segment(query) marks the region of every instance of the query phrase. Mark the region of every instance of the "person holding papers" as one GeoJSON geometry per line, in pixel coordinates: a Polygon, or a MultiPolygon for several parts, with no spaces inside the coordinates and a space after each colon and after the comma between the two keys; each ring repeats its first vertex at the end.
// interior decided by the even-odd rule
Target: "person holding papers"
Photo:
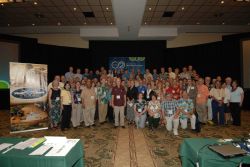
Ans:
{"type": "Polygon", "coordinates": [[[86,83],[86,87],[84,87],[81,94],[82,102],[83,112],[84,122],[86,127],[95,126],[94,121],[95,112],[96,108],[96,96],[95,89],[96,88],[92,87],[92,82],[89,78],[86,83]]]}
{"type": "Polygon", "coordinates": [[[55,79],[52,83],[52,87],[49,91],[48,96],[49,109],[50,125],[51,128],[57,128],[58,125],[60,121],[60,105],[61,101],[60,98],[61,90],[59,88],[59,82],[56,80],[55,79]]]}
{"type": "Polygon", "coordinates": [[[72,98],[71,93],[70,91],[71,87],[69,82],[66,82],[64,86],[64,88],[61,92],[61,105],[62,115],[61,130],[64,131],[66,129],[70,128],[70,123],[72,108],[72,98]]]}
{"type": "Polygon", "coordinates": [[[189,98],[188,93],[185,91],[183,91],[182,94],[182,98],[178,100],[178,108],[180,111],[180,121],[182,129],[186,129],[187,127],[187,120],[190,119],[191,125],[191,129],[194,130],[195,130],[196,115],[195,117],[194,112],[194,105],[193,100],[189,98]]]}
{"type": "Polygon", "coordinates": [[[163,112],[162,114],[166,121],[166,127],[168,131],[172,131],[172,128],[175,136],[179,135],[178,134],[179,118],[179,111],[177,111],[177,101],[172,98],[173,94],[169,91],[170,92],[166,92],[166,99],[161,103],[162,107],[161,107],[163,112]]]}
{"type": "Polygon", "coordinates": [[[147,104],[146,100],[143,99],[143,94],[142,92],[138,94],[138,98],[135,102],[134,106],[135,118],[135,122],[138,130],[138,128],[143,128],[145,127],[145,123],[147,116],[147,107],[146,103],[147,104]]]}

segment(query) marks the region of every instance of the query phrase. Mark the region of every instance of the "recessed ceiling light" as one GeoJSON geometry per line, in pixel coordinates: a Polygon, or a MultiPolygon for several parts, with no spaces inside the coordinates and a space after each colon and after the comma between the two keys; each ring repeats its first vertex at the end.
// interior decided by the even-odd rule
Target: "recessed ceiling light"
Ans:
{"type": "Polygon", "coordinates": [[[201,23],[199,22],[195,23],[198,25],[201,23]]]}
{"type": "Polygon", "coordinates": [[[148,22],[144,22],[145,26],[147,23],[148,22]]]}
{"type": "Polygon", "coordinates": [[[8,28],[10,25],[11,24],[7,24],[8,28]]]}
{"type": "Polygon", "coordinates": [[[84,22],[85,25],[88,23],[84,22]]]}
{"type": "Polygon", "coordinates": [[[181,10],[184,10],[185,8],[186,7],[182,7],[181,10]]]}
{"type": "Polygon", "coordinates": [[[109,10],[108,6],[107,8],[106,6],[106,10],[109,10]]]}
{"type": "Polygon", "coordinates": [[[225,22],[222,22],[222,25],[225,25],[225,22]]]}
{"type": "Polygon", "coordinates": [[[34,22],[33,24],[32,22],[32,26],[35,26],[34,22]]]}
{"type": "Polygon", "coordinates": [[[222,0],[221,3],[222,4],[224,4],[224,1],[222,0]]]}
{"type": "Polygon", "coordinates": [[[147,9],[149,9],[150,12],[152,9],[151,7],[147,9]]]}
{"type": "Polygon", "coordinates": [[[112,25],[114,23],[111,22],[110,24],[112,25]]]}
{"type": "Polygon", "coordinates": [[[75,11],[78,9],[75,7],[72,9],[75,11]]]}
{"type": "Polygon", "coordinates": [[[37,5],[38,3],[36,1],[32,4],[37,5]]]}
{"type": "Polygon", "coordinates": [[[59,22],[56,24],[59,26],[61,26],[61,23],[59,22]]]}
{"type": "Polygon", "coordinates": [[[3,2],[1,5],[2,6],[4,6],[3,2]]]}

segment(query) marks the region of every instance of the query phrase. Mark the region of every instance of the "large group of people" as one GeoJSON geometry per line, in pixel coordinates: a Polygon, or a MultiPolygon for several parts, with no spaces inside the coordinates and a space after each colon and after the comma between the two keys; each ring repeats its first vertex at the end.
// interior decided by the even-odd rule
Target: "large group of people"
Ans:
{"type": "Polygon", "coordinates": [[[103,67],[95,71],[85,68],[83,74],[79,68],[74,71],[74,67],[69,67],[69,71],[62,75],[56,75],[53,80],[48,86],[48,94],[50,125],[51,128],[58,128],[60,126],[62,131],[67,130],[72,125],[75,129],[82,126],[89,127],[96,126],[97,119],[100,125],[109,122],[113,124],[115,128],[119,127],[124,128],[127,126],[133,126],[137,128],[143,128],[147,127],[154,132],[160,125],[165,125],[167,130],[171,132],[175,135],[178,135],[179,124],[182,129],[186,129],[190,119],[191,129],[195,131],[201,124],[222,125],[230,123],[237,126],[241,126],[241,118],[240,116],[244,95],[243,89],[239,86],[237,81],[228,77],[224,80],[219,76],[213,79],[208,76],[202,78],[190,65],[181,69],[177,68],[173,70],[170,66],[166,72],[164,67],[160,68],[159,74],[157,69],[153,69],[151,74],[150,69],[146,69],[144,74],[140,69],[133,69],[107,70],[103,67]],[[98,115],[98,120],[95,116],[98,115]]]}

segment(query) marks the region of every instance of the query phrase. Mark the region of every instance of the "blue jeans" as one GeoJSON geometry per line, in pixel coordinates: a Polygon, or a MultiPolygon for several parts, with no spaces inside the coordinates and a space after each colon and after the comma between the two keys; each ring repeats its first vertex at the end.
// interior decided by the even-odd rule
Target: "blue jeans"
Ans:
{"type": "Polygon", "coordinates": [[[144,114],[138,117],[139,116],[135,116],[135,121],[137,128],[144,128],[145,127],[146,117],[147,119],[147,115],[145,112],[144,114]]]}
{"type": "Polygon", "coordinates": [[[212,101],[212,108],[213,118],[213,122],[220,125],[224,125],[224,118],[225,120],[224,115],[224,104],[220,105],[219,104],[217,101],[213,100],[212,101]],[[219,114],[219,123],[218,120],[218,112],[219,114]]]}

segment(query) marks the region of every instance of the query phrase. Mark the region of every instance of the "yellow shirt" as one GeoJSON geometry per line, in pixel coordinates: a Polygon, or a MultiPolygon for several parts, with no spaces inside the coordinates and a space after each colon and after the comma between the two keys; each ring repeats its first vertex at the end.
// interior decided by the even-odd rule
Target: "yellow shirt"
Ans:
{"type": "Polygon", "coordinates": [[[61,91],[61,103],[64,105],[70,105],[72,102],[72,100],[70,91],[62,90],[61,91]]]}
{"type": "Polygon", "coordinates": [[[224,89],[220,89],[212,88],[210,92],[211,97],[212,96],[217,100],[223,100],[221,99],[225,97],[225,90],[224,89]]]}

